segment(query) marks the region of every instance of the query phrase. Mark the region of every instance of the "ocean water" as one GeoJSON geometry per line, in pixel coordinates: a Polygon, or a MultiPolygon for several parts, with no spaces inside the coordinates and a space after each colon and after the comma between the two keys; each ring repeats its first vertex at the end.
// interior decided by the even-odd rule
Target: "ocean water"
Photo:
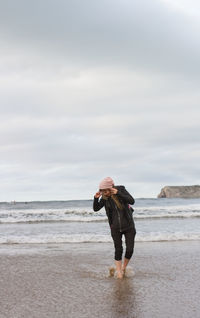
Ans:
{"type": "MultiPolygon", "coordinates": [[[[77,242],[81,243],[88,242],[112,242],[112,240],[106,214],[104,208],[95,213],[92,208],[93,200],[76,200],[74,201],[16,202],[0,202],[0,244],[61,243],[72,243],[77,242]]],[[[153,241],[200,240],[200,199],[184,199],[152,198],[136,198],[135,201],[133,215],[136,227],[136,241],[140,242],[153,241]]]]}

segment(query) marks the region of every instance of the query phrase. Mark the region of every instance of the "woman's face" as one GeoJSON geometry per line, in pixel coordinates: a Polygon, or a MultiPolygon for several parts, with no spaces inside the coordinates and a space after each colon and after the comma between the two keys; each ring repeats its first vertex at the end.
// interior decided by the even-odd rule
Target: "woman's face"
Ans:
{"type": "Polygon", "coordinates": [[[105,195],[107,197],[111,196],[111,192],[110,189],[102,189],[104,190],[100,190],[101,194],[105,195]]]}

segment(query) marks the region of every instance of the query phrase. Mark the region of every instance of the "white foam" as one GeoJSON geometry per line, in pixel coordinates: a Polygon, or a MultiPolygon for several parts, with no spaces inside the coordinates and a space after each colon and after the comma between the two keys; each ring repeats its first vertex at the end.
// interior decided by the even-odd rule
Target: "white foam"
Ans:
{"type": "Polygon", "coordinates": [[[132,267],[127,266],[125,274],[125,277],[134,277],[135,276],[135,272],[132,267]]]}
{"type": "Polygon", "coordinates": [[[148,214],[140,214],[138,213],[134,215],[134,218],[137,219],[142,219],[159,218],[189,218],[200,217],[200,211],[196,212],[184,212],[180,211],[178,212],[174,212],[166,211],[168,212],[158,214],[154,214],[146,212],[148,214]]]}
{"type": "Polygon", "coordinates": [[[138,219],[153,218],[187,218],[200,217],[200,205],[198,204],[192,204],[188,205],[167,205],[140,207],[136,208],[134,213],[134,217],[138,219]]]}
{"type": "MultiPolygon", "coordinates": [[[[109,235],[85,234],[76,234],[72,235],[62,234],[42,234],[44,235],[30,236],[15,236],[13,235],[0,237],[0,244],[32,244],[55,243],[84,243],[89,242],[94,243],[109,242],[113,242],[111,236],[109,235]]],[[[200,240],[200,233],[185,233],[181,232],[169,233],[153,232],[148,234],[144,234],[140,233],[136,235],[136,242],[152,242],[165,241],[196,240],[200,240]]],[[[123,239],[124,241],[124,236],[123,239]]]]}
{"type": "Polygon", "coordinates": [[[136,207],[134,205],[133,208],[136,208],[138,212],[143,211],[141,212],[156,211],[170,211],[175,212],[180,210],[181,211],[188,210],[186,211],[196,210],[200,211],[200,204],[196,204],[190,203],[191,204],[179,205],[181,204],[175,205],[177,204],[173,205],[168,204],[162,205],[152,205],[136,207]]]}
{"type": "MultiPolygon", "coordinates": [[[[94,212],[90,210],[80,209],[73,210],[59,209],[32,209],[28,210],[18,210],[0,211],[0,223],[23,223],[46,222],[107,222],[107,217],[104,211],[94,212]]],[[[166,207],[162,209],[155,207],[150,207],[147,209],[135,209],[135,212],[133,214],[134,219],[147,219],[170,218],[196,218],[200,217],[200,206],[198,211],[195,205],[196,210],[192,210],[192,207],[187,207],[185,206],[183,210],[179,207],[166,207]]]]}
{"type": "Polygon", "coordinates": [[[150,242],[169,241],[174,241],[191,240],[200,240],[200,232],[198,233],[190,233],[180,232],[168,233],[156,232],[158,233],[153,232],[152,233],[144,234],[137,234],[136,237],[136,241],[141,242],[150,242]]]}
{"type": "Polygon", "coordinates": [[[0,212],[0,223],[23,223],[46,222],[103,222],[107,221],[107,217],[106,217],[105,213],[95,213],[92,211],[88,211],[81,209],[77,210],[55,209],[48,210],[44,209],[32,209],[28,210],[12,210],[8,211],[0,212]]]}
{"type": "Polygon", "coordinates": [[[16,236],[4,237],[0,237],[0,244],[29,244],[56,243],[78,243],[97,242],[111,242],[111,237],[106,235],[100,235],[82,234],[66,235],[68,234],[53,235],[45,234],[47,235],[27,236],[16,236]]]}

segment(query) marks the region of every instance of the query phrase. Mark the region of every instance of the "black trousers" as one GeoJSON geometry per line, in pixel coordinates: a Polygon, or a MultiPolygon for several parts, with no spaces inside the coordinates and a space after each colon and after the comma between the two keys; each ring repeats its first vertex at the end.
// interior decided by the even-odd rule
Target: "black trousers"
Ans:
{"type": "Polygon", "coordinates": [[[111,235],[113,239],[115,250],[115,260],[121,260],[122,258],[123,248],[122,241],[122,237],[123,233],[125,237],[126,250],[125,254],[125,258],[129,259],[133,256],[135,237],[136,233],[135,226],[133,226],[125,231],[121,232],[117,229],[111,228],[111,235]]]}

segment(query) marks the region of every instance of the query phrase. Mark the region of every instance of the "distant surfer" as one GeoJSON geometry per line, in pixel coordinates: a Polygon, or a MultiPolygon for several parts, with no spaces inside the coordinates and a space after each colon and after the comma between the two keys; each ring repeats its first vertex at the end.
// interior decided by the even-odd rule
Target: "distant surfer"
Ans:
{"type": "Polygon", "coordinates": [[[126,268],[133,254],[134,248],[134,244],[136,232],[134,221],[132,216],[133,210],[130,205],[135,203],[134,199],[122,185],[118,186],[114,186],[114,182],[111,177],[106,177],[100,182],[99,187],[99,191],[94,195],[93,206],[93,211],[99,211],[103,207],[105,207],[106,212],[108,220],[110,226],[111,234],[114,243],[115,251],[115,257],[116,270],[117,278],[122,278],[125,274],[126,268]],[[122,237],[123,233],[125,237],[126,250],[123,264],[122,261],[123,246],[122,243],[122,237]]]}

